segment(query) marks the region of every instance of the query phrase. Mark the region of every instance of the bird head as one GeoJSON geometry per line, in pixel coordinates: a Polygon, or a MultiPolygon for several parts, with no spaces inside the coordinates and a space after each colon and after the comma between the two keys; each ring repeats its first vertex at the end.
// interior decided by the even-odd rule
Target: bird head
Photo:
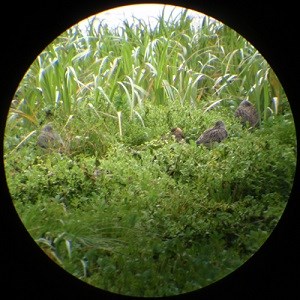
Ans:
{"type": "Polygon", "coordinates": [[[225,128],[225,125],[223,121],[220,120],[216,122],[214,127],[217,128],[225,128]]]}
{"type": "Polygon", "coordinates": [[[177,127],[176,128],[172,128],[171,131],[172,134],[179,135],[179,134],[182,135],[183,133],[181,129],[182,128],[177,127]]]}
{"type": "Polygon", "coordinates": [[[51,124],[48,124],[44,126],[42,130],[44,132],[52,132],[53,130],[53,128],[51,124]]]}
{"type": "Polygon", "coordinates": [[[241,106],[247,107],[252,106],[251,102],[250,102],[247,100],[243,100],[240,105],[241,106]]]}

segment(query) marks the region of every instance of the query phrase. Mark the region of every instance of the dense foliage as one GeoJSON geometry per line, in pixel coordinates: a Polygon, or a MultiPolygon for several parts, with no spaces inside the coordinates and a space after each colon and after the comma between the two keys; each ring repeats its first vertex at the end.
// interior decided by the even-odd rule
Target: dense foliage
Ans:
{"type": "Polygon", "coordinates": [[[282,215],[292,186],[296,161],[296,139],[293,118],[284,92],[277,78],[261,55],[245,40],[223,24],[204,17],[200,31],[192,26],[186,11],[166,22],[162,15],[153,29],[139,19],[133,25],[125,21],[122,28],[112,29],[107,26],[96,26],[93,19],[84,31],[78,26],[69,29],[48,46],[33,63],[17,90],[7,122],[5,141],[5,164],[7,181],[14,204],[24,224],[34,239],[51,258],[72,274],[97,287],[122,294],[140,296],[160,296],[173,295],[201,288],[223,277],[244,263],[266,240],[282,215]],[[40,126],[51,121],[62,137],[66,145],[59,151],[47,151],[36,146],[36,138],[40,126]],[[228,131],[228,139],[211,149],[196,145],[195,141],[205,129],[212,126],[216,120],[224,120],[228,131]],[[246,97],[257,107],[261,120],[257,128],[251,130],[242,126],[233,114],[240,100],[246,97]],[[178,143],[168,135],[170,129],[178,126],[184,130],[186,143],[178,143]]]}

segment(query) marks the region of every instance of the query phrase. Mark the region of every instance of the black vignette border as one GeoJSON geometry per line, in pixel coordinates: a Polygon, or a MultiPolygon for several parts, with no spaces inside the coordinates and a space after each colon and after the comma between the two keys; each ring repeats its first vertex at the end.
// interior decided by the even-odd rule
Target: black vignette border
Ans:
{"type": "MultiPolygon", "coordinates": [[[[141,1],[112,1],[107,5],[94,0],[70,2],[54,0],[40,4],[29,0],[25,3],[7,2],[1,13],[2,37],[0,50],[2,59],[1,64],[0,92],[2,97],[1,114],[1,142],[3,141],[4,129],[8,107],[19,82],[30,65],[43,48],[62,32],[80,20],[98,12],[116,6],[139,3],[146,3],[141,1]]],[[[164,3],[184,6],[209,15],[221,21],[249,40],[265,57],[275,70],[286,92],[292,108],[296,125],[299,133],[299,111],[297,104],[299,73],[299,61],[295,60],[298,42],[296,8],[295,3],[289,0],[282,3],[267,3],[255,0],[250,2],[214,0],[210,1],[187,2],[179,1],[164,1],[164,3]]],[[[13,296],[20,296],[24,299],[37,298],[41,295],[46,298],[85,297],[91,299],[116,297],[80,282],[48,262],[23,227],[12,205],[6,185],[3,164],[1,159],[1,188],[3,194],[0,201],[0,227],[2,240],[1,255],[4,263],[1,280],[2,294],[8,293],[13,296]]],[[[299,251],[299,218],[296,213],[299,208],[297,198],[300,193],[298,186],[298,167],[294,187],[286,210],[279,224],[265,247],[246,264],[231,275],[208,287],[190,294],[193,298],[196,294],[204,299],[215,299],[219,296],[248,299],[273,295],[278,297],[293,295],[299,282],[296,271],[299,267],[299,261],[296,255],[299,251]]],[[[3,146],[1,152],[3,158],[3,146]]]]}

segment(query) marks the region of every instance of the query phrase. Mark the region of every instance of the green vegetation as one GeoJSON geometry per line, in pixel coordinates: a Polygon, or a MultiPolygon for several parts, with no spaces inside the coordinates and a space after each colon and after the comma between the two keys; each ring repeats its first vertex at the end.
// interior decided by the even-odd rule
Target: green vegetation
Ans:
{"type": "Polygon", "coordinates": [[[19,86],[7,120],[4,160],[8,186],[15,206],[26,228],[47,255],[70,273],[99,288],[122,294],[137,296],[168,296],[199,289],[227,275],[246,261],[265,242],[283,213],[293,182],[296,160],[296,137],[293,119],[285,93],[273,71],[256,49],[234,31],[220,23],[204,18],[200,29],[194,29],[185,10],[179,15],[167,21],[161,16],[152,30],[144,21],[136,19],[132,25],[125,21],[122,27],[113,30],[106,25],[96,26],[96,20],[91,20],[85,32],[77,25],[61,35],[41,53],[31,66],[19,86]],[[66,143],[61,151],[48,151],[36,147],[36,139],[41,125],[51,122],[66,143]],[[195,141],[203,131],[214,124],[216,120],[224,120],[229,136],[225,141],[210,149],[196,145],[195,141]],[[234,116],[234,112],[240,101],[247,97],[257,108],[262,119],[257,129],[244,128],[234,116]],[[187,143],[177,143],[173,138],[165,138],[173,127],[183,128],[187,143]]]}

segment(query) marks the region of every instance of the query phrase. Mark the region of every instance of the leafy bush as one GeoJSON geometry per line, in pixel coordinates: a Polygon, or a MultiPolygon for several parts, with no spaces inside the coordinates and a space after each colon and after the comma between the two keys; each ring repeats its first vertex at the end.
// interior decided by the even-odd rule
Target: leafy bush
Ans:
{"type": "Polygon", "coordinates": [[[178,144],[171,139],[164,141],[157,139],[137,145],[128,139],[127,143],[116,143],[109,148],[105,157],[99,158],[81,154],[70,156],[59,153],[42,153],[29,147],[23,147],[5,159],[8,183],[12,197],[25,225],[37,242],[50,257],[68,271],[92,284],[111,291],[128,295],[161,296],[181,293],[197,289],[221,278],[239,266],[261,246],[277,223],[285,207],[288,195],[292,185],[295,167],[294,139],[282,139],[284,129],[291,137],[293,124],[287,123],[281,127],[282,121],[279,117],[273,124],[274,131],[268,125],[253,132],[237,127],[232,119],[234,135],[213,149],[197,146],[192,139],[190,143],[178,144]],[[148,289],[143,288],[146,281],[148,289]]]}

